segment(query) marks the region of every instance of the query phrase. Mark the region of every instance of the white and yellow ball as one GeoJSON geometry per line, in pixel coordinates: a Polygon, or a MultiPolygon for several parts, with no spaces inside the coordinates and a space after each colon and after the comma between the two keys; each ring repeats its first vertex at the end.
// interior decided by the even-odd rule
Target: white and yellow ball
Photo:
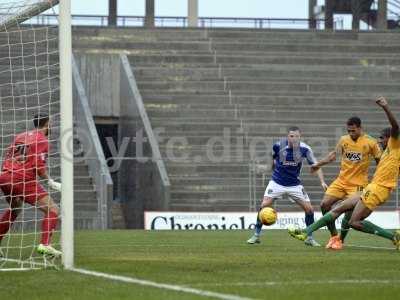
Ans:
{"type": "Polygon", "coordinates": [[[265,225],[272,225],[276,222],[277,218],[277,213],[273,208],[269,207],[263,207],[259,213],[259,218],[261,222],[265,225]]]}

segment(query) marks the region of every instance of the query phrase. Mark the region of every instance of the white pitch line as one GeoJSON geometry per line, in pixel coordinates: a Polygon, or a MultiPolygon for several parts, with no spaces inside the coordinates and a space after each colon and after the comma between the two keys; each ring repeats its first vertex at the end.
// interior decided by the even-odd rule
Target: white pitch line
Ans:
{"type": "Polygon", "coordinates": [[[0,269],[0,272],[7,272],[22,271],[26,271],[41,270],[40,268],[12,268],[8,269],[0,269]]]}
{"type": "Polygon", "coordinates": [[[390,279],[389,280],[383,279],[359,279],[361,280],[353,279],[347,280],[326,280],[314,281],[310,280],[304,281],[276,281],[254,282],[247,282],[225,283],[217,283],[213,284],[207,283],[202,284],[200,283],[195,285],[204,286],[277,286],[308,285],[325,285],[330,284],[328,285],[347,284],[399,284],[400,280],[396,280],[390,279]]]}
{"type": "Polygon", "coordinates": [[[231,300],[253,300],[252,298],[248,298],[235,295],[228,294],[224,294],[210,291],[175,285],[159,283],[151,281],[138,279],[136,278],[124,276],[115,275],[83,269],[78,268],[74,268],[70,270],[82,274],[83,274],[122,282],[136,284],[144,286],[149,286],[157,288],[170,290],[180,292],[193,294],[206,297],[211,297],[216,299],[231,300]]]}
{"type": "Polygon", "coordinates": [[[368,249],[376,249],[391,250],[395,250],[397,249],[393,247],[389,247],[373,246],[359,245],[349,244],[345,244],[345,247],[359,248],[368,249]]]}

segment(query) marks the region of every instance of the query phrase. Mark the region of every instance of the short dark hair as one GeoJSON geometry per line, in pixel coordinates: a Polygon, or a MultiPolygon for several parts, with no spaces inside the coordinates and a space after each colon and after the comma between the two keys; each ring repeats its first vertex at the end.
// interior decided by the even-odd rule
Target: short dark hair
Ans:
{"type": "Polygon", "coordinates": [[[40,128],[44,127],[49,120],[49,116],[47,114],[41,113],[37,113],[39,114],[35,114],[33,121],[35,128],[40,128]]]}
{"type": "Polygon", "coordinates": [[[288,132],[293,131],[300,131],[300,128],[297,126],[291,126],[288,128],[288,132]]]}
{"type": "Polygon", "coordinates": [[[349,126],[356,125],[354,126],[361,127],[361,120],[360,118],[356,116],[353,116],[348,119],[346,124],[349,126]]]}
{"type": "Polygon", "coordinates": [[[381,136],[384,137],[389,138],[391,135],[391,127],[388,127],[384,128],[381,132],[381,136]]]}

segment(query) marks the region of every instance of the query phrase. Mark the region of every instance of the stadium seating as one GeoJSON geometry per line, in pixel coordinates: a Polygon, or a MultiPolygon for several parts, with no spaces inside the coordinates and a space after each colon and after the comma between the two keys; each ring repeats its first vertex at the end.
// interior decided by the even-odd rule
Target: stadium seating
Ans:
{"type": "MultiPolygon", "coordinates": [[[[109,29],[79,28],[74,31],[74,49],[79,56],[88,53],[114,54],[122,52],[128,55],[153,128],[162,128],[160,146],[171,182],[170,210],[221,211],[249,211],[249,165],[254,160],[249,151],[256,138],[267,141],[268,146],[257,144],[257,157],[264,156],[260,163],[271,163],[268,158],[273,141],[285,135],[288,125],[298,125],[303,131],[304,141],[312,146],[317,157],[321,157],[334,147],[336,141],[345,131],[345,121],[352,115],[361,116],[367,132],[374,136],[387,124],[384,114],[374,104],[374,98],[381,94],[388,98],[395,112],[399,113],[400,88],[398,84],[400,77],[400,36],[396,33],[315,32],[310,31],[230,29],[109,29]],[[210,161],[210,137],[219,137],[230,149],[230,157],[210,161]],[[187,145],[176,143],[171,148],[171,138],[186,137],[187,145]],[[168,151],[177,157],[186,158],[174,161],[167,159],[168,151]],[[244,142],[243,155],[237,145],[244,142]]],[[[323,194],[316,177],[309,175],[305,166],[303,181],[314,205],[318,204],[323,194]]],[[[324,169],[328,183],[337,175],[338,163],[324,169]]],[[[264,188],[261,177],[257,177],[257,199],[261,199],[264,188]]],[[[219,159],[224,150],[221,142],[215,144],[213,154],[219,159]]],[[[277,203],[281,209],[293,209],[288,200],[277,203]]],[[[385,208],[392,208],[396,205],[395,194],[385,208]]]]}

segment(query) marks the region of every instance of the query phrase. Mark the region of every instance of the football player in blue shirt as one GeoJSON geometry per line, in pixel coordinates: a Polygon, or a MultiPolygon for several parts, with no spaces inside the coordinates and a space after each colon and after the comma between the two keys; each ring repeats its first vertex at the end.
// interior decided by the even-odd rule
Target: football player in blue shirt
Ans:
{"type": "MultiPolygon", "coordinates": [[[[301,136],[299,128],[295,126],[288,128],[288,136],[273,145],[272,158],[273,156],[273,171],[272,178],[269,182],[264,194],[260,209],[272,206],[274,198],[279,198],[286,195],[298,204],[305,211],[305,223],[308,226],[314,222],[314,211],[309,198],[299,178],[300,173],[302,166],[303,160],[306,159],[309,165],[313,165],[317,163],[311,147],[300,141],[301,136]]],[[[257,214],[256,226],[254,235],[246,242],[250,244],[260,243],[260,236],[262,224],[257,214]]],[[[322,187],[325,191],[327,188],[321,168],[317,173],[322,187]]],[[[305,241],[305,245],[316,246],[320,246],[313,238],[310,234],[305,241]]]]}

